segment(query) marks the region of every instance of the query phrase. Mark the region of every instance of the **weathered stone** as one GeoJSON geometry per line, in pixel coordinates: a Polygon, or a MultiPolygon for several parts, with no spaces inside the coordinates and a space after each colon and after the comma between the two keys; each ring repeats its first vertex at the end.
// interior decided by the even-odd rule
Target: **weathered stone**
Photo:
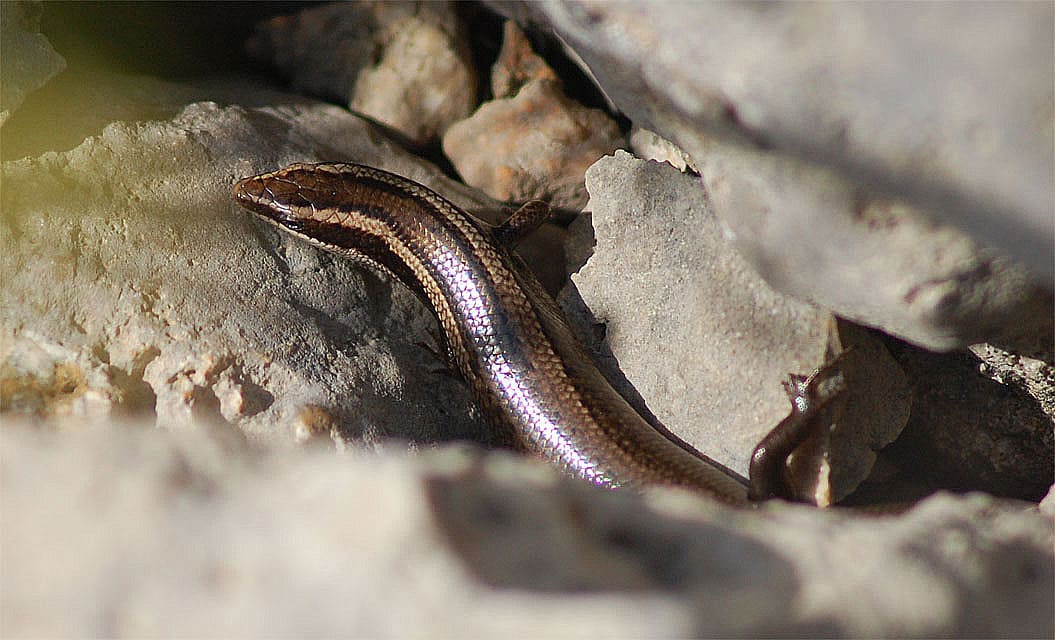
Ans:
{"type": "Polygon", "coordinates": [[[1026,393],[1034,399],[1043,412],[1055,421],[1055,343],[1049,336],[1046,347],[1038,344],[1038,349],[1014,352],[989,344],[980,344],[972,345],[970,350],[980,361],[979,369],[981,373],[1001,384],[1010,386],[1026,393]]]}
{"type": "Polygon", "coordinates": [[[527,37],[513,21],[506,21],[503,25],[503,40],[502,47],[491,71],[491,88],[494,99],[511,97],[531,80],[559,81],[552,69],[533,50],[527,37]]]}
{"type": "Polygon", "coordinates": [[[437,366],[433,355],[417,344],[430,341],[433,319],[421,303],[400,285],[345,260],[336,259],[264,228],[235,206],[229,189],[236,178],[291,163],[338,156],[386,167],[435,187],[474,210],[495,205],[454,185],[433,168],[380,140],[364,122],[336,107],[286,100],[284,106],[249,109],[203,102],[178,107],[186,92],[164,83],[125,81],[109,86],[133,89],[132,94],[113,93],[110,101],[130,110],[141,100],[155,113],[161,104],[178,113],[171,120],[114,123],[70,150],[3,163],[0,265],[0,355],[4,409],[49,416],[148,412],[158,425],[173,427],[204,421],[230,424],[254,436],[288,441],[306,406],[322,406],[340,421],[342,437],[356,439],[392,436],[428,442],[452,438],[490,439],[489,429],[473,417],[465,388],[448,377],[429,373],[437,366]]]}
{"type": "Polygon", "coordinates": [[[646,129],[634,128],[631,132],[629,141],[631,148],[636,156],[644,159],[655,160],[659,162],[666,162],[672,166],[684,172],[688,170],[698,174],[699,170],[690,156],[669,141],[646,129]]]}
{"type": "Polygon", "coordinates": [[[872,326],[930,349],[947,350],[987,341],[1013,344],[1047,330],[1053,312],[1050,294],[1036,285],[1030,275],[1010,260],[982,249],[964,234],[949,226],[930,222],[909,206],[872,195],[824,170],[794,164],[770,155],[720,143],[708,144],[708,154],[698,162],[711,201],[729,225],[739,249],[765,279],[777,289],[828,308],[842,316],[872,326]]]}

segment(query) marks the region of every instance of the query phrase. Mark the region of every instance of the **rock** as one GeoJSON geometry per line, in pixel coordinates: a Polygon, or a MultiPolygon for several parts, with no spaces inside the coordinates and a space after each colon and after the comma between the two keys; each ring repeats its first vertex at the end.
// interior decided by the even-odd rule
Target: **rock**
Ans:
{"type": "Polygon", "coordinates": [[[1044,499],[1038,504],[1038,511],[1048,517],[1055,519],[1055,485],[1048,491],[1048,492],[1044,499]]]}
{"type": "Polygon", "coordinates": [[[0,83],[3,87],[3,94],[0,98],[0,127],[20,105],[27,94],[41,87],[51,78],[66,68],[65,59],[55,52],[47,38],[39,32],[40,25],[41,3],[11,0],[0,4],[0,83]]]}
{"type": "Polygon", "coordinates": [[[827,487],[831,479],[817,479],[820,460],[812,462],[814,484],[803,488],[804,495],[823,494],[822,504],[848,494],[869,472],[875,451],[892,440],[906,422],[910,401],[903,377],[881,347],[866,335],[832,337],[832,318],[827,312],[778,293],[765,284],[732,247],[719,221],[712,215],[697,178],[619,152],[598,162],[586,174],[597,244],[593,256],[572,280],[593,315],[607,326],[607,344],[618,364],[610,378],[620,370],[634,386],[623,394],[639,395],[658,421],[705,454],[746,477],[751,452],[762,437],[788,414],[790,406],[780,383],[791,373],[807,373],[824,364],[828,353],[853,344],[862,358],[844,363],[852,392],[851,413],[858,417],[836,439],[836,487],[827,487]]]}
{"type": "Polygon", "coordinates": [[[578,209],[585,201],[584,172],[594,161],[622,145],[623,139],[617,124],[602,111],[588,108],[568,98],[541,59],[524,50],[527,44],[516,31],[506,28],[506,43],[493,72],[495,99],[482,105],[472,116],[453,125],[443,137],[443,150],[467,184],[478,188],[494,198],[505,201],[546,200],[558,208],[578,209]]]}
{"type": "Polygon", "coordinates": [[[4,520],[0,606],[4,637],[92,635],[113,637],[176,636],[358,636],[501,637],[513,628],[527,636],[678,637],[717,636],[1051,636],[1054,524],[1051,516],[984,496],[936,496],[898,517],[879,518],[777,505],[760,512],[733,511],[675,490],[608,492],[557,476],[553,469],[500,454],[484,455],[458,446],[425,454],[338,455],[318,450],[249,448],[226,428],[165,432],[134,424],[53,432],[6,423],[0,443],[0,515],[4,520]]]}
{"type": "MultiPolygon", "coordinates": [[[[281,236],[236,208],[229,192],[235,178],[297,161],[348,160],[379,165],[429,185],[461,205],[497,220],[496,202],[450,181],[344,110],[255,85],[238,77],[183,83],[78,70],[54,77],[3,125],[4,158],[0,199],[0,319],[0,637],[72,636],[508,636],[510,628],[528,636],[1052,636],[1055,526],[1050,496],[1041,509],[982,496],[938,495],[897,516],[879,519],[772,502],[760,510],[732,511],[676,489],[610,493],[563,478],[544,465],[512,455],[442,445],[448,438],[490,442],[461,385],[434,373],[437,363],[424,347],[435,325],[417,299],[382,276],[281,236]]],[[[719,223],[685,226],[711,212],[694,177],[622,156],[597,167],[598,248],[592,279],[602,283],[601,264],[645,257],[669,282],[656,292],[669,310],[696,301],[697,254],[719,257],[710,273],[749,274],[748,264],[729,252],[719,223]],[[639,233],[657,248],[613,247],[610,239],[639,233]]],[[[732,279],[715,299],[730,301],[725,334],[679,337],[692,319],[648,316],[675,347],[670,363],[642,354],[664,394],[662,375],[700,370],[691,350],[751,337],[758,327],[802,332],[802,373],[854,338],[844,321],[829,334],[829,313],[732,279]]],[[[846,364],[879,403],[860,406],[880,423],[896,423],[901,366],[871,331],[852,349],[868,366],[846,364]]],[[[812,471],[831,466],[829,493],[838,494],[837,470],[870,463],[872,433],[838,427],[812,471]],[[839,439],[864,435],[841,458],[839,439]]],[[[992,353],[990,374],[1021,382],[1025,399],[1043,398],[1043,368],[992,353]]],[[[648,325],[599,285],[616,344],[639,344],[626,329],[648,325]]],[[[1045,359],[1044,354],[992,342],[1007,353],[1045,359]]],[[[743,366],[765,372],[766,363],[754,352],[743,366]]],[[[574,231],[578,241],[593,237],[584,221],[574,231]]],[[[794,362],[773,375],[774,393],[794,362]]],[[[700,388],[676,380],[682,393],[699,395],[700,388]]]]}
{"type": "Polygon", "coordinates": [[[535,54],[527,37],[515,22],[506,20],[503,24],[503,37],[502,46],[497,59],[491,69],[491,90],[494,98],[508,98],[514,96],[524,85],[533,80],[542,80],[552,82],[559,82],[557,76],[541,57],[535,54]]]}
{"type": "Polygon", "coordinates": [[[630,145],[634,155],[640,158],[652,160],[659,162],[665,162],[683,172],[690,171],[699,175],[699,170],[690,156],[667,140],[646,129],[634,128],[630,136],[630,145]]]}
{"type": "MultiPolygon", "coordinates": [[[[286,99],[281,106],[253,108],[202,102],[177,106],[186,93],[163,82],[127,80],[107,86],[133,89],[131,95],[115,92],[109,101],[132,110],[139,100],[177,113],[171,120],[113,123],[73,148],[3,164],[0,267],[7,275],[0,284],[0,356],[4,407],[44,416],[148,413],[159,426],[176,427],[203,422],[230,424],[255,437],[289,442],[307,407],[322,407],[340,421],[342,439],[406,438],[423,442],[461,438],[489,441],[491,431],[473,414],[466,389],[447,376],[435,375],[436,358],[419,344],[431,341],[432,316],[414,296],[389,279],[279,235],[253,221],[234,205],[230,190],[235,179],[297,161],[346,158],[389,168],[437,188],[466,207],[494,207],[494,203],[468,194],[427,165],[379,139],[365,123],[337,107],[286,99]]],[[[66,105],[73,113],[85,107],[71,99],[66,105]]]]}
{"type": "Polygon", "coordinates": [[[857,322],[868,325],[933,350],[949,350],[980,342],[1014,344],[1023,335],[1043,333],[1053,312],[1050,294],[1034,284],[1029,274],[1009,260],[982,249],[962,233],[946,225],[930,223],[909,207],[864,193],[824,171],[790,167],[785,161],[770,161],[759,154],[719,144],[699,164],[712,201],[732,229],[738,248],[774,288],[799,298],[809,300],[857,322]]]}
{"type": "MultiPolygon", "coordinates": [[[[796,449],[788,463],[787,480],[792,494],[800,501],[827,507],[842,501],[857,490],[861,483],[872,477],[878,453],[897,439],[908,422],[913,405],[912,391],[905,372],[880,338],[875,333],[847,321],[837,319],[832,334],[832,350],[838,354],[838,369],[845,388],[832,412],[830,430],[814,434],[796,449]]],[[[890,501],[885,495],[880,501],[890,501]]]]}
{"type": "Polygon", "coordinates": [[[903,5],[892,11],[883,5],[851,4],[757,6],[709,3],[664,7],[564,2],[533,4],[491,2],[507,13],[550,29],[585,62],[603,90],[632,121],[674,142],[697,162],[717,214],[726,222],[749,261],[778,289],[930,348],[946,350],[978,342],[1005,342],[1005,331],[1053,314],[1047,292],[1055,279],[1050,253],[1055,240],[1052,134],[1052,8],[1047,5],[903,5]],[[978,247],[998,247],[1009,260],[978,247]],[[932,216],[943,224],[922,221],[921,215],[932,216]]]}
{"type": "Polygon", "coordinates": [[[1055,361],[1055,342],[1049,335],[1045,346],[1039,344],[1037,349],[1020,352],[1014,352],[989,344],[977,344],[971,346],[970,351],[980,361],[979,368],[980,373],[1001,384],[1015,388],[1031,396],[1045,414],[1055,422],[1055,361]]]}
{"type": "MultiPolygon", "coordinates": [[[[981,372],[978,359],[970,353],[935,354],[887,339],[888,347],[910,380],[913,399],[911,416],[897,442],[881,455],[903,475],[920,478],[931,488],[983,490],[995,494],[1037,501],[1044,497],[1055,479],[1055,420],[1049,408],[1018,385],[1006,384],[991,379],[981,372]]],[[[1052,387],[1050,364],[1034,369],[1036,382],[1046,378],[1047,394],[1052,387]]]]}
{"type": "Polygon", "coordinates": [[[260,25],[248,48],[259,58],[271,61],[299,88],[323,97],[334,96],[349,104],[350,108],[400,132],[418,145],[437,140],[452,123],[467,116],[476,105],[476,77],[464,36],[464,30],[451,4],[434,2],[335,3],[309,8],[294,15],[275,18],[260,25]]]}

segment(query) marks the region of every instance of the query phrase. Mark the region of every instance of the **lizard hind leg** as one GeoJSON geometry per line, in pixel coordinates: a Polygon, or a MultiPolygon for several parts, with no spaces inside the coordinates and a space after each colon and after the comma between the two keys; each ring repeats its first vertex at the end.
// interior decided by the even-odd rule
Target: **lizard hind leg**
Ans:
{"type": "Polygon", "coordinates": [[[785,479],[785,471],[788,457],[800,445],[819,431],[830,427],[833,418],[829,409],[834,401],[847,389],[838,363],[848,351],[844,351],[834,359],[817,369],[808,376],[790,374],[783,384],[791,405],[791,412],[760,441],[752,453],[749,470],[749,499],[758,501],[777,497],[792,500],[796,498],[785,479]]]}

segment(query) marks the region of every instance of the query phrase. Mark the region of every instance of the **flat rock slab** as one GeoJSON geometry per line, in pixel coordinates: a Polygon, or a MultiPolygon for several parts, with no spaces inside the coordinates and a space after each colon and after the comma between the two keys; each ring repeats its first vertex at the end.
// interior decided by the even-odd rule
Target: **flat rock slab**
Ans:
{"type": "MultiPolygon", "coordinates": [[[[637,159],[622,151],[595,164],[587,174],[591,217],[596,239],[593,255],[573,280],[582,298],[597,320],[606,324],[606,346],[647,407],[661,423],[702,452],[746,477],[752,448],[789,413],[790,404],[781,384],[790,373],[808,374],[851,343],[840,344],[835,320],[829,312],[774,291],[734,249],[722,224],[711,209],[700,180],[664,164],[637,159]]],[[[906,420],[910,401],[899,372],[881,347],[867,347],[868,336],[860,335],[858,348],[865,357],[861,362],[844,362],[852,393],[851,410],[867,405],[869,416],[859,416],[848,431],[856,430],[856,443],[839,436],[837,495],[846,495],[871,469],[872,451],[893,440],[906,420]],[[875,372],[889,370],[884,380],[875,372]]]]}

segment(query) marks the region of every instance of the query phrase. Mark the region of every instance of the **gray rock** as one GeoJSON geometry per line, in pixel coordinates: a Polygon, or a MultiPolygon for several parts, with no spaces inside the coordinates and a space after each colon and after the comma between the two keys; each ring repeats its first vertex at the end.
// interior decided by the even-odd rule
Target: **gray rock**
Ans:
{"type": "Polygon", "coordinates": [[[629,141],[631,148],[636,156],[644,159],[655,160],[659,162],[665,162],[683,172],[689,171],[698,174],[699,170],[690,156],[669,141],[646,129],[635,127],[631,132],[629,141]]]}
{"type": "Polygon", "coordinates": [[[322,97],[337,96],[356,111],[390,127],[421,145],[437,139],[452,123],[468,115],[476,105],[476,77],[464,36],[464,30],[451,4],[439,2],[372,2],[364,3],[335,3],[311,8],[261,24],[248,47],[258,57],[272,62],[300,88],[322,97]]]}
{"type": "Polygon", "coordinates": [[[0,4],[0,75],[0,84],[4,88],[0,97],[0,127],[21,104],[25,96],[45,84],[49,79],[67,67],[64,58],[54,51],[46,37],[39,32],[41,3],[11,0],[0,4]]]}
{"type": "Polygon", "coordinates": [[[987,341],[1015,345],[1023,335],[1034,336],[1044,331],[1053,312],[1050,294],[1034,284],[1029,274],[1008,259],[981,249],[964,234],[949,226],[931,223],[903,204],[874,197],[822,170],[793,165],[773,157],[727,145],[715,145],[699,164],[712,202],[732,230],[738,248],[772,287],[820,305],[840,315],[934,350],[949,350],[987,341]]]}
{"type": "Polygon", "coordinates": [[[833,434],[836,451],[812,462],[812,476],[829,475],[817,467],[835,464],[835,488],[804,487],[803,495],[824,494],[823,503],[847,495],[869,472],[875,451],[892,440],[906,422],[910,399],[902,376],[883,348],[860,332],[852,338],[834,328],[831,314],[772,290],[731,246],[722,225],[712,214],[698,179],[657,163],[635,159],[623,151],[596,163],[586,174],[596,241],[595,253],[573,280],[584,301],[598,320],[607,324],[607,346],[649,410],[669,429],[707,455],[745,476],[753,446],[788,414],[789,403],[781,384],[789,373],[807,373],[824,364],[828,355],[852,344],[860,357],[842,363],[850,393],[846,428],[833,434]]]}
{"type": "Polygon", "coordinates": [[[1052,636],[1055,524],[1050,514],[983,496],[937,496],[898,517],[877,518],[776,504],[762,512],[734,511],[672,489],[647,493],[609,492],[557,477],[553,469],[502,455],[483,455],[457,447],[414,457],[400,454],[336,456],[319,450],[249,448],[228,429],[196,428],[174,433],[151,430],[148,425],[91,428],[72,420],[65,433],[5,424],[0,442],[0,514],[4,522],[4,544],[0,546],[0,631],[5,636],[224,636],[508,637],[510,628],[527,637],[864,636],[1052,636]]]}
{"type": "Polygon", "coordinates": [[[1049,290],[1053,280],[1055,165],[1051,148],[1055,80],[1051,66],[1052,10],[1048,4],[819,4],[746,5],[705,3],[663,5],[492,2],[508,13],[553,30],[587,66],[611,100],[636,123],[676,143],[697,162],[717,214],[725,220],[748,259],[774,287],[930,348],[948,349],[976,342],[1006,342],[1006,333],[1053,313],[1031,278],[1036,277],[1049,290]],[[1013,260],[1000,259],[978,246],[998,248],[1013,260]],[[950,226],[925,222],[921,215],[932,216],[950,226]],[[965,230],[978,245],[953,228],[965,230]]]}

